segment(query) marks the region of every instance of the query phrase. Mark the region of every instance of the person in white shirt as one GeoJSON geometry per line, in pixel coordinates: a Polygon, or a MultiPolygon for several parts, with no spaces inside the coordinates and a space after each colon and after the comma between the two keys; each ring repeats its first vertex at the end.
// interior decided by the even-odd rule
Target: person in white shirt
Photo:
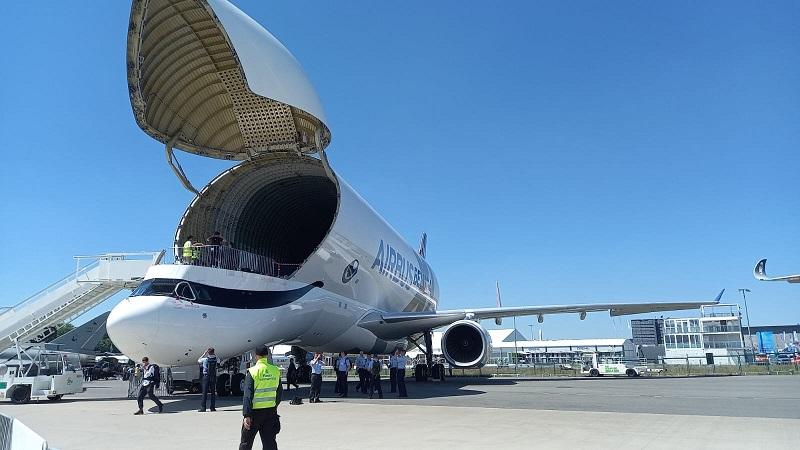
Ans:
{"type": "Polygon", "coordinates": [[[347,378],[349,371],[352,367],[351,361],[347,358],[346,353],[342,350],[336,364],[338,370],[337,375],[337,383],[339,386],[339,397],[348,397],[348,387],[347,378]]]}
{"type": "Polygon", "coordinates": [[[310,362],[311,370],[311,385],[309,403],[318,403],[322,401],[319,399],[322,380],[322,372],[324,360],[322,353],[316,351],[314,359],[310,362]]]}
{"type": "Polygon", "coordinates": [[[158,407],[158,411],[160,414],[163,410],[163,403],[154,395],[154,389],[156,386],[156,382],[160,379],[160,375],[157,374],[158,366],[153,364],[149,364],[149,357],[143,357],[142,362],[142,380],[140,389],[137,398],[138,410],[133,415],[143,415],[143,401],[146,394],[158,407]]]}
{"type": "Polygon", "coordinates": [[[408,397],[406,390],[405,381],[405,372],[407,361],[404,350],[401,350],[398,355],[396,359],[396,372],[398,392],[398,397],[403,398],[408,397]]]}
{"type": "Polygon", "coordinates": [[[390,357],[389,361],[390,379],[390,393],[396,393],[397,389],[397,368],[396,364],[397,360],[397,356],[399,353],[399,349],[396,349],[394,353],[390,357]]]}

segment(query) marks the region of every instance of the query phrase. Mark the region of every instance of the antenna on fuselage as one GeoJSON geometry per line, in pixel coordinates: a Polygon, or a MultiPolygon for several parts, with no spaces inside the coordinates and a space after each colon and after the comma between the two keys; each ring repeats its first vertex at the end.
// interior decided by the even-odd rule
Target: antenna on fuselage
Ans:
{"type": "Polygon", "coordinates": [[[418,252],[421,257],[425,258],[426,256],[427,236],[428,235],[424,232],[423,231],[418,252]]]}

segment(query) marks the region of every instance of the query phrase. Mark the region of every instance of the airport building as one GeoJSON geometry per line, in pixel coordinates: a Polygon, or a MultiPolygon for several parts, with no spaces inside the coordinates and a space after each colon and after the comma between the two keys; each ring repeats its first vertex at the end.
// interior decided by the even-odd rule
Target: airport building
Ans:
{"type": "Polygon", "coordinates": [[[664,324],[664,319],[634,319],[630,321],[632,333],[632,340],[635,345],[652,346],[664,344],[664,336],[663,332],[664,324]]]}
{"type": "Polygon", "coordinates": [[[700,317],[694,318],[664,318],[665,363],[670,364],[703,364],[738,364],[744,353],[745,348],[741,326],[741,314],[739,304],[721,304],[701,307],[700,317]]]}
{"type": "MultiPolygon", "coordinates": [[[[508,329],[495,329],[487,330],[491,339],[492,354],[489,363],[514,363],[513,359],[515,354],[519,355],[519,359],[528,364],[551,364],[572,363],[584,353],[596,352],[601,357],[625,359],[637,359],[636,346],[631,339],[618,338],[598,339],[529,340],[518,330],[510,328],[508,329]]],[[[441,344],[442,332],[433,332],[433,350],[435,355],[442,355],[441,344]]],[[[411,357],[422,357],[422,352],[415,348],[407,353],[411,357]]]]}

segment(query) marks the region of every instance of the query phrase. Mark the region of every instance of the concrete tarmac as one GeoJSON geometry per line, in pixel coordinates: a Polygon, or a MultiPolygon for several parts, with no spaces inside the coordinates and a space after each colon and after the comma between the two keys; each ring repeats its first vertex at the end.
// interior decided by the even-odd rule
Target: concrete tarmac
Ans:
{"type": "MultiPolygon", "coordinates": [[[[444,383],[408,383],[410,399],[397,399],[388,393],[388,383],[384,383],[386,399],[373,401],[354,391],[355,383],[351,381],[349,399],[329,398],[322,404],[289,405],[286,401],[279,406],[283,431],[277,436],[280,449],[360,449],[360,438],[376,439],[375,446],[382,449],[502,446],[507,449],[595,447],[621,449],[728,448],[795,448],[800,430],[800,376],[755,376],[706,378],[568,379],[523,380],[451,379],[444,383]],[[401,430],[402,439],[398,439],[395,430],[401,430]]],[[[157,415],[151,401],[145,399],[145,408],[150,408],[144,416],[133,416],[137,402],[124,398],[126,383],[115,381],[88,382],[86,393],[57,402],[22,405],[0,402],[0,412],[16,417],[48,440],[51,446],[63,449],[95,449],[190,448],[194,450],[236,448],[241,424],[240,398],[220,398],[217,412],[198,413],[199,399],[197,395],[178,395],[165,400],[165,412],[157,415]]],[[[322,394],[332,394],[333,384],[326,381],[322,394]]]]}

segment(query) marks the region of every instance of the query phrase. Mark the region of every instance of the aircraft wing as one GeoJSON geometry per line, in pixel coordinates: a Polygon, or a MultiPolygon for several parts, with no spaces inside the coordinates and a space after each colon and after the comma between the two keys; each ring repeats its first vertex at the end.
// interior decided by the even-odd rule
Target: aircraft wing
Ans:
{"type": "Polygon", "coordinates": [[[754,276],[757,280],[762,281],[786,281],[790,283],[800,283],[800,274],[794,275],[774,277],[767,277],[765,268],[767,259],[761,259],[754,268],[754,276]]]}
{"type": "Polygon", "coordinates": [[[459,320],[468,319],[478,320],[518,316],[542,316],[552,314],[574,313],[582,315],[592,312],[609,311],[611,316],[615,316],[654,312],[696,309],[702,306],[718,304],[724,292],[724,288],[714,300],[674,302],[582,304],[535,306],[481,308],[420,312],[393,312],[389,313],[375,312],[368,314],[359,322],[359,326],[368,330],[383,339],[400,339],[413,334],[448,325],[459,320]]]}

